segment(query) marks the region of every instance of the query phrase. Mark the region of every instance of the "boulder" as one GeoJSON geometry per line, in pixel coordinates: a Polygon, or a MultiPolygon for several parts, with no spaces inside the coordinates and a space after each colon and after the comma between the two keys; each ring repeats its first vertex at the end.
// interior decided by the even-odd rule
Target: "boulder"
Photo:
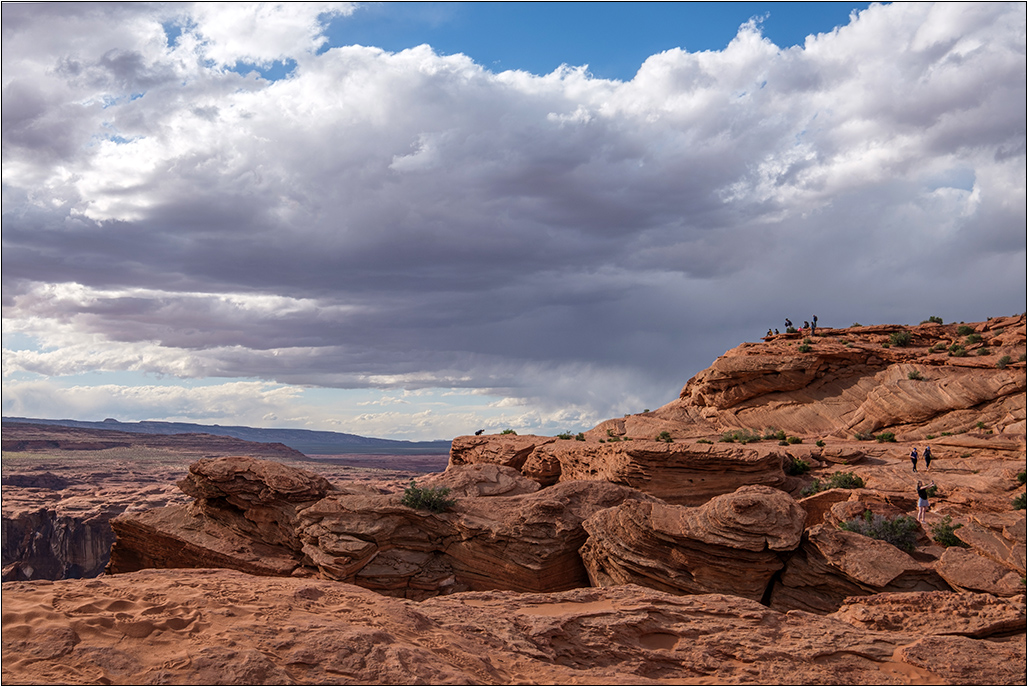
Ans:
{"type": "Polygon", "coordinates": [[[634,583],[678,594],[726,593],[760,601],[770,580],[783,564],[778,552],[790,551],[798,546],[803,529],[805,513],[788,494],[769,487],[748,486],[716,498],[703,506],[692,508],[656,502],[626,501],[619,506],[598,512],[583,523],[589,537],[581,551],[592,585],[599,586],[634,583]]]}
{"type": "Polygon", "coordinates": [[[947,548],[934,567],[941,577],[955,590],[966,592],[982,592],[1003,597],[1010,597],[1025,593],[1025,586],[1019,574],[990,559],[958,546],[953,546],[947,548]]]}
{"type": "Polygon", "coordinates": [[[830,613],[839,609],[847,597],[894,591],[950,591],[949,587],[938,574],[891,544],[851,532],[840,530],[831,525],[819,525],[805,531],[800,548],[789,557],[781,574],[774,583],[770,599],[771,607],[781,610],[797,609],[817,613],[830,613]]]}
{"type": "Polygon", "coordinates": [[[429,475],[417,482],[417,487],[428,488],[446,488],[450,490],[449,497],[510,496],[533,493],[540,489],[539,483],[526,477],[514,467],[484,463],[468,465],[450,465],[445,472],[429,475]]]}
{"type": "Polygon", "coordinates": [[[323,477],[312,472],[272,461],[245,456],[233,456],[203,459],[190,465],[189,475],[177,485],[184,493],[196,499],[194,507],[205,516],[214,519],[243,534],[267,543],[299,550],[301,545],[295,534],[296,514],[298,510],[320,499],[335,488],[323,477]]]}
{"type": "Polygon", "coordinates": [[[775,448],[765,447],[756,448],[731,444],[671,443],[639,439],[628,441],[579,441],[548,438],[495,435],[489,436],[456,438],[451,446],[450,466],[491,463],[512,467],[544,486],[560,481],[579,480],[600,480],[632,487],[673,504],[699,505],[718,495],[734,492],[740,486],[751,484],[781,486],[786,478],[781,466],[785,456],[775,448]]]}
{"type": "Polygon", "coordinates": [[[551,591],[588,585],[588,576],[577,551],[587,537],[581,523],[596,511],[616,505],[628,499],[654,500],[633,489],[602,482],[581,481],[561,483],[538,492],[513,496],[463,498],[443,514],[403,507],[399,495],[373,496],[333,494],[301,511],[298,531],[306,558],[326,577],[353,583],[390,595],[420,599],[456,591],[502,589],[525,591],[551,591]]]}
{"type": "Polygon", "coordinates": [[[970,516],[971,521],[954,531],[956,537],[969,545],[974,551],[1023,576],[1026,574],[1026,516],[1024,511],[1009,513],[976,513],[970,516]]]}

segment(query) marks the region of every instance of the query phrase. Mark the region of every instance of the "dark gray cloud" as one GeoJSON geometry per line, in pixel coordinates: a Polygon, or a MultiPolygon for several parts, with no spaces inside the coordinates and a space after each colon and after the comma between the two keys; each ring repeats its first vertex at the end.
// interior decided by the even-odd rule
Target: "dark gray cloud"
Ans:
{"type": "Polygon", "coordinates": [[[395,54],[353,45],[316,54],[319,20],[306,8],[277,8],[287,27],[259,47],[225,31],[226,18],[203,6],[114,6],[57,17],[39,5],[4,6],[4,178],[3,261],[5,330],[30,333],[49,350],[5,354],[5,369],[57,375],[96,369],[132,369],[168,375],[248,378],[326,387],[459,387],[512,397],[541,408],[588,407],[601,416],[644,397],[659,406],[725,348],[816,312],[825,326],[884,321],[917,322],[931,314],[968,320],[1023,310],[1025,285],[1025,13],[1023,4],[873,6],[837,32],[810,38],[805,47],[779,50],[750,25],[721,52],[669,51],[649,58],[631,83],[602,81],[576,69],[540,76],[516,72],[492,73],[461,55],[441,57],[426,46],[395,54]],[[270,82],[224,69],[236,61],[296,60],[291,78],[270,82]],[[169,21],[185,28],[170,46],[163,28],[169,21]]]}

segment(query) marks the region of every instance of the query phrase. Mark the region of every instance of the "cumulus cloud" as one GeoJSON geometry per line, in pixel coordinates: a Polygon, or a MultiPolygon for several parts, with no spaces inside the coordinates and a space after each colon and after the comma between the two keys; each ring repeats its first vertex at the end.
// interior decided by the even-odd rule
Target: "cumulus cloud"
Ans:
{"type": "Polygon", "coordinates": [[[856,13],[848,25],[789,49],[776,47],[751,23],[722,51],[670,50],[650,57],[627,83],[594,78],[584,69],[563,68],[547,75],[490,71],[462,55],[441,56],[425,45],[393,54],[370,46],[324,47],[324,17],[353,12],[351,4],[194,5],[4,6],[3,245],[4,329],[36,337],[40,350],[4,351],[4,371],[58,376],[90,370],[134,370],[185,377],[256,378],[276,383],[334,387],[461,388],[518,400],[543,423],[566,411],[582,421],[660,405],[723,350],[791,317],[844,327],[854,320],[916,322],[932,314],[971,320],[1023,310],[1025,278],[1025,12],[1023,4],[891,4],[856,13]],[[229,67],[295,60],[290,77],[273,82],[229,67]]]}

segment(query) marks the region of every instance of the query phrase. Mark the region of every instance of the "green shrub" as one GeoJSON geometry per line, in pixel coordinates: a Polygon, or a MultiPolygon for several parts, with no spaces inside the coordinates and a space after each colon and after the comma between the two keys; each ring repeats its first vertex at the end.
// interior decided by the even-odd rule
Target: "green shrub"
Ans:
{"type": "Polygon", "coordinates": [[[574,438],[577,441],[585,441],[585,438],[584,433],[580,432],[580,433],[576,434],[574,438]]]}
{"type": "Polygon", "coordinates": [[[825,446],[825,442],[823,440],[819,439],[814,444],[818,447],[823,447],[825,446]]]}
{"type": "Polygon", "coordinates": [[[967,353],[963,346],[955,344],[949,348],[949,355],[953,357],[966,357],[967,353]]]}
{"type": "Polygon", "coordinates": [[[889,342],[885,342],[881,344],[883,348],[890,348],[891,346],[891,344],[889,342]]]}
{"type": "Polygon", "coordinates": [[[921,324],[928,323],[932,323],[943,324],[943,319],[940,317],[932,315],[926,320],[922,321],[921,324]]]}
{"type": "Polygon", "coordinates": [[[656,436],[655,440],[664,442],[669,443],[673,443],[672,437],[668,431],[662,431],[656,436]]]}
{"type": "Polygon", "coordinates": [[[1008,366],[1011,361],[1011,357],[1008,355],[1004,355],[997,361],[996,366],[999,369],[1004,369],[1008,366]]]}
{"type": "Polygon", "coordinates": [[[1016,475],[1018,483],[1023,486],[1026,482],[1026,471],[1020,471],[1016,475]]]}
{"type": "Polygon", "coordinates": [[[791,326],[786,329],[786,333],[798,333],[798,330],[794,327],[791,326]]]}
{"type": "Polygon", "coordinates": [[[896,346],[905,347],[909,345],[912,339],[912,334],[908,331],[898,331],[890,333],[889,343],[896,346]]]}
{"type": "Polygon", "coordinates": [[[980,356],[986,356],[991,355],[991,351],[988,347],[984,347],[977,350],[977,355],[980,356]]]}
{"type": "Polygon", "coordinates": [[[794,458],[790,456],[788,460],[784,466],[784,470],[787,474],[792,476],[804,474],[809,471],[811,467],[809,462],[801,459],[794,458]]]}
{"type": "Polygon", "coordinates": [[[957,331],[958,335],[962,336],[966,336],[974,333],[974,330],[971,326],[964,325],[959,326],[957,331]]]}
{"type": "Polygon", "coordinates": [[[1026,354],[1022,353],[1023,354],[1020,354],[1018,359],[1020,363],[1021,362],[1026,362],[1026,354]]]}
{"type": "Polygon", "coordinates": [[[504,430],[499,434],[504,435],[517,435],[516,431],[512,429],[509,428],[504,430]]]}
{"type": "Polygon", "coordinates": [[[855,532],[876,539],[884,541],[908,552],[914,550],[918,534],[918,522],[913,518],[906,515],[899,515],[891,519],[885,518],[866,509],[863,518],[855,518],[841,523],[839,527],[846,531],[855,532]]]}
{"type": "Polygon", "coordinates": [[[805,344],[801,344],[798,348],[799,352],[804,353],[806,353],[812,350],[812,346],[808,344],[804,343],[805,344]]]}
{"type": "Polygon", "coordinates": [[[854,489],[864,487],[864,482],[860,477],[848,472],[834,472],[825,483],[817,478],[800,492],[805,496],[815,494],[829,489],[836,488],[854,489]]]}
{"type": "Polygon", "coordinates": [[[766,427],[762,438],[765,440],[777,440],[781,441],[786,439],[786,435],[784,431],[774,427],[766,427]]]}
{"type": "Polygon", "coordinates": [[[930,352],[941,352],[947,348],[946,344],[942,342],[938,342],[930,348],[930,352]]]}
{"type": "Polygon", "coordinates": [[[713,444],[714,442],[710,440],[706,439],[701,439],[697,440],[697,443],[704,444],[713,444]]]}
{"type": "Polygon", "coordinates": [[[935,498],[938,492],[938,485],[932,485],[926,488],[926,493],[929,498],[935,498]]]}
{"type": "Polygon", "coordinates": [[[1022,493],[1018,496],[1012,500],[1012,505],[1015,510],[1026,510],[1026,493],[1022,493]]]}
{"type": "Polygon", "coordinates": [[[557,435],[558,440],[559,439],[566,440],[571,440],[573,435],[569,432],[565,432],[557,435]]]}
{"type": "Polygon", "coordinates": [[[862,325],[858,322],[853,322],[855,323],[851,324],[851,327],[861,327],[862,325]]]}
{"type": "Polygon", "coordinates": [[[448,487],[421,488],[416,485],[415,480],[411,479],[410,484],[405,490],[401,501],[402,505],[415,509],[441,513],[456,504],[455,500],[446,498],[450,491],[448,487]]]}
{"type": "Polygon", "coordinates": [[[954,547],[968,548],[970,546],[955,536],[955,530],[963,526],[961,523],[954,525],[951,524],[951,516],[947,515],[938,523],[931,528],[931,538],[937,543],[945,547],[954,547]]]}
{"type": "Polygon", "coordinates": [[[923,380],[924,378],[920,371],[915,370],[908,372],[907,376],[909,380],[923,380]]]}
{"type": "Polygon", "coordinates": [[[926,441],[927,440],[930,440],[936,438],[936,435],[932,434],[929,434],[925,436],[926,441]]]}
{"type": "Polygon", "coordinates": [[[802,439],[798,437],[794,436],[788,436],[786,440],[788,445],[789,444],[798,444],[802,443],[802,439]]]}
{"type": "Polygon", "coordinates": [[[979,343],[982,341],[982,336],[978,333],[972,333],[966,337],[965,342],[966,345],[971,345],[979,343]]]}
{"type": "Polygon", "coordinates": [[[978,429],[986,429],[986,425],[983,421],[980,421],[976,422],[975,427],[978,429]]]}
{"type": "Polygon", "coordinates": [[[733,430],[724,432],[721,438],[721,442],[733,443],[738,442],[744,444],[755,442],[759,442],[761,439],[760,435],[753,433],[748,430],[733,430]]]}
{"type": "Polygon", "coordinates": [[[884,432],[873,437],[879,443],[896,443],[895,434],[892,432],[884,432]]]}

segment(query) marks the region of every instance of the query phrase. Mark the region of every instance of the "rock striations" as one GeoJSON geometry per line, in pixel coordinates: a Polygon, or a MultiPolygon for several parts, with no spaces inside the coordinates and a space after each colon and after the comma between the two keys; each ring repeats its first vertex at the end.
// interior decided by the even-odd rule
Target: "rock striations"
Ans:
{"type": "Polygon", "coordinates": [[[446,489],[454,503],[437,511],[407,507],[400,482],[332,482],[309,470],[248,456],[211,457],[195,461],[178,484],[182,496],[126,512],[110,521],[116,537],[106,575],[94,580],[4,583],[4,682],[257,684],[387,683],[766,683],[1023,684],[1025,680],[1025,317],[966,324],[819,329],[816,336],[785,334],[735,348],[687,383],[679,398],[654,411],[609,420],[575,438],[504,435],[456,437],[447,469],[409,489],[446,489]],[[916,478],[935,481],[927,522],[914,522],[916,478]],[[907,453],[930,443],[935,461],[912,466],[907,453]]]}

